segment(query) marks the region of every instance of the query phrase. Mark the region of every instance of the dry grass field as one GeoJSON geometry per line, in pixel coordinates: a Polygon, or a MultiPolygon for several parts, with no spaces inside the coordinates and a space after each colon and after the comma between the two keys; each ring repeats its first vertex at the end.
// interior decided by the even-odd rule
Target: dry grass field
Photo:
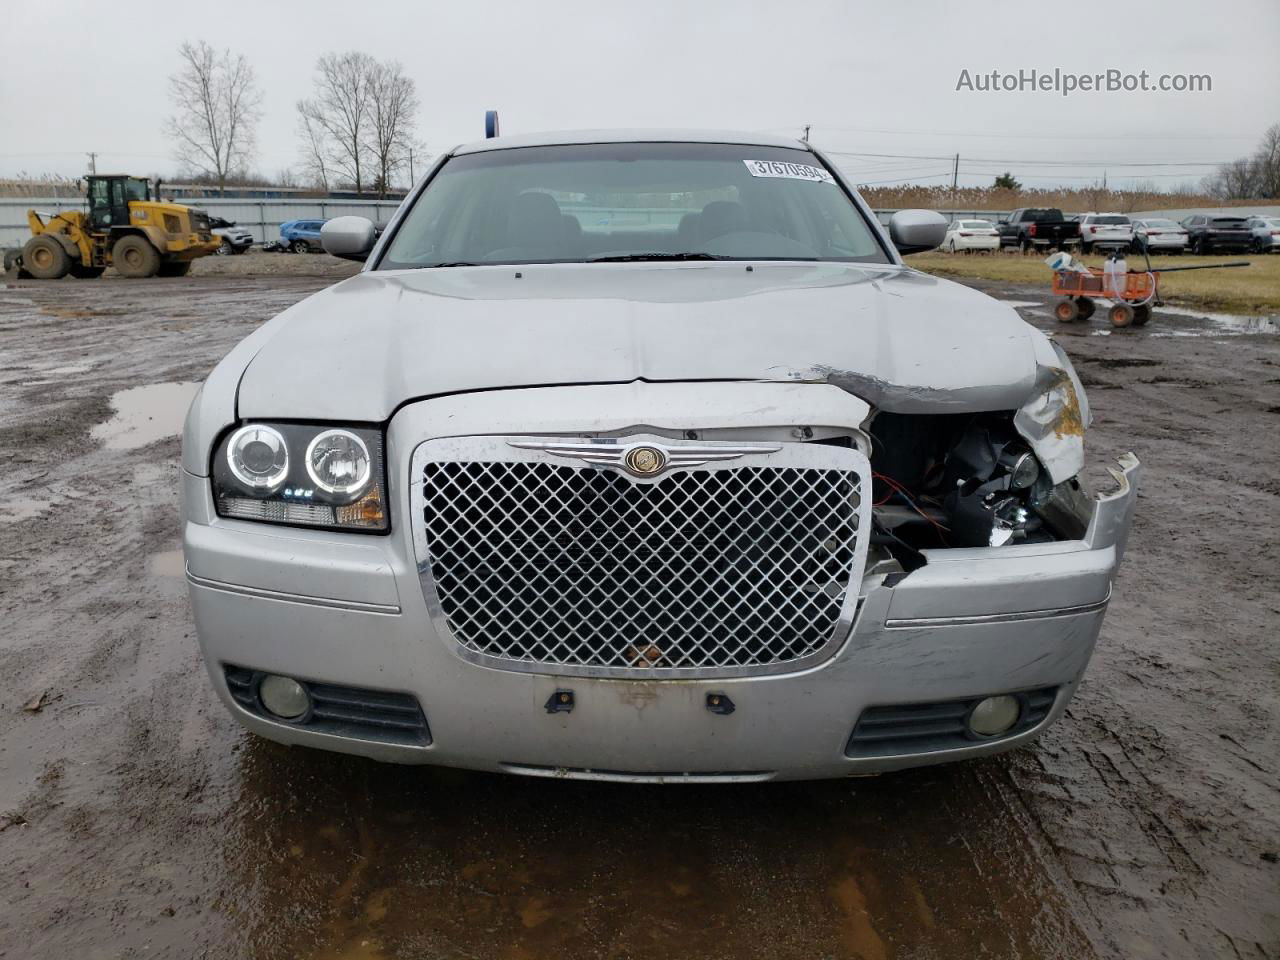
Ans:
{"type": "MultiPolygon", "coordinates": [[[[1216,311],[1250,315],[1280,311],[1280,255],[1239,255],[1152,257],[1154,268],[1186,266],[1244,260],[1250,263],[1249,267],[1219,270],[1205,270],[1166,274],[1160,278],[1161,297],[1167,302],[1216,311]]],[[[974,278],[1014,284],[1050,287],[1051,273],[1040,255],[1025,256],[1016,253],[982,254],[949,254],[935,251],[906,257],[907,264],[925,272],[953,278],[974,278]]],[[[1102,267],[1103,256],[1090,256],[1082,259],[1092,267],[1102,267]]],[[[1143,264],[1141,256],[1130,255],[1126,258],[1131,269],[1143,264]]]]}

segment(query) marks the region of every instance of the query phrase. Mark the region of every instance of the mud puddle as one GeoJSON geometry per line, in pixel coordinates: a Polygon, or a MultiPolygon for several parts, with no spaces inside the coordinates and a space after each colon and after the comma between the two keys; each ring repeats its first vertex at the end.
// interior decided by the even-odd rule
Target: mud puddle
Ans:
{"type": "Polygon", "coordinates": [[[107,449],[118,450],[134,449],[180,433],[188,406],[201,384],[196,382],[150,384],[121,391],[111,396],[111,404],[115,412],[110,420],[94,427],[90,434],[96,439],[103,441],[107,449]]]}
{"type": "Polygon", "coordinates": [[[1168,331],[1152,330],[1153,335],[1174,335],[1191,336],[1218,335],[1225,334],[1234,335],[1275,334],[1280,333],[1280,317],[1265,315],[1251,316],[1209,312],[1169,306],[1157,307],[1156,315],[1165,314],[1209,321],[1217,329],[1209,328],[1205,332],[1185,331],[1168,331]]]}
{"type": "Polygon", "coordinates": [[[1083,960],[1094,955],[1071,904],[1045,873],[1038,850],[992,793],[1001,790],[999,762],[839,783],[658,787],[549,781],[377,764],[256,741],[240,752],[238,812],[228,824],[227,848],[259,957],[413,956],[542,957],[839,957],[984,956],[1083,960]],[[294,910],[300,889],[323,908],[323,923],[294,910]]]}

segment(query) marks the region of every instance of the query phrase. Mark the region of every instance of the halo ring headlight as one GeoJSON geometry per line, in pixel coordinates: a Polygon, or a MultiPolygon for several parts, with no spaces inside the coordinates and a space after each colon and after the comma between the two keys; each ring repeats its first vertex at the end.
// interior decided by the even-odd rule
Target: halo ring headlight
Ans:
{"type": "Polygon", "coordinates": [[[357,494],[367,486],[371,476],[372,459],[366,443],[354,433],[341,429],[330,429],[317,434],[308,445],[305,456],[305,462],[308,475],[318,488],[330,494],[345,496],[357,494]]]}
{"type": "Polygon", "coordinates": [[[283,483],[289,473],[289,459],[287,443],[281,433],[272,427],[259,424],[250,424],[238,429],[230,438],[227,445],[227,463],[232,474],[240,483],[257,492],[272,492],[283,483]]]}
{"type": "Polygon", "coordinates": [[[1017,457],[1010,469],[1010,488],[1020,490],[1030,488],[1040,477],[1040,464],[1032,452],[1026,452],[1017,457]]]}

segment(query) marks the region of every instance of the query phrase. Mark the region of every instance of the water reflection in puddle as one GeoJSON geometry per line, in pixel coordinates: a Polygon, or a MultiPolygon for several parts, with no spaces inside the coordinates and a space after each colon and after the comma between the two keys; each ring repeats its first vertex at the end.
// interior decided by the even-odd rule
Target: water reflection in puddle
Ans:
{"type": "Polygon", "coordinates": [[[92,437],[103,441],[108,449],[123,450],[137,448],[180,433],[188,406],[200,386],[198,382],[152,384],[120,391],[110,399],[115,413],[111,420],[92,428],[92,437]]]}
{"type": "Polygon", "coordinates": [[[1213,313],[1182,308],[1165,306],[1158,308],[1157,313],[1207,320],[1221,328],[1217,333],[1244,334],[1271,334],[1280,333],[1280,320],[1275,316],[1248,316],[1219,313],[1213,313]]]}

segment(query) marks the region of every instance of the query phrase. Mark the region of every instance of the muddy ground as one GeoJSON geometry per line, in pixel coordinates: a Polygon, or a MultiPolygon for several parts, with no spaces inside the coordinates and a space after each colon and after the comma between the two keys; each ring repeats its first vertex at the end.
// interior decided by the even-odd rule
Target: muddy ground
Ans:
{"type": "MultiPolygon", "coordinates": [[[[325,257],[248,256],[205,261],[185,280],[14,282],[0,287],[0,880],[0,957],[508,958],[587,957],[1006,958],[1280,957],[1280,672],[1277,519],[1280,509],[1280,336],[1159,312],[1149,328],[1104,335],[1103,325],[1058,330],[1090,389],[1096,420],[1089,442],[1096,461],[1134,448],[1147,468],[1135,529],[1096,657],[1069,715],[1032,748],[987,760],[861,780],[805,784],[664,788],[521,779],[391,766],[264,743],[242,732],[215,700],[197,656],[177,551],[177,430],[193,383],[260,321],[354,268],[325,257]]],[[[1051,327],[1042,291],[1003,290],[1036,325],[1051,327]]]]}

